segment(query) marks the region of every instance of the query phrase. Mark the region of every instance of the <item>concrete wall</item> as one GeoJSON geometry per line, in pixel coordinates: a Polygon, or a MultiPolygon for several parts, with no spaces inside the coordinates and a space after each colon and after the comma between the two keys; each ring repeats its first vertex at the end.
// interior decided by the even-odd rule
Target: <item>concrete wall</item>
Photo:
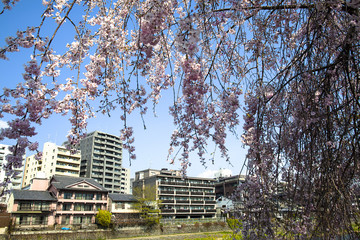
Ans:
{"type": "MultiPolygon", "coordinates": [[[[148,236],[165,235],[170,234],[193,233],[203,232],[222,231],[228,231],[229,229],[225,223],[213,223],[209,224],[189,225],[184,224],[180,225],[168,225],[161,227],[163,228],[158,227],[150,230],[145,228],[139,227],[131,227],[115,229],[114,231],[110,230],[83,230],[71,231],[59,230],[53,231],[15,232],[11,234],[11,240],[32,240],[36,239],[49,240],[78,240],[85,239],[89,240],[104,239],[111,239],[125,237],[148,236]]],[[[5,238],[0,238],[1,239],[7,239],[5,238]]]]}

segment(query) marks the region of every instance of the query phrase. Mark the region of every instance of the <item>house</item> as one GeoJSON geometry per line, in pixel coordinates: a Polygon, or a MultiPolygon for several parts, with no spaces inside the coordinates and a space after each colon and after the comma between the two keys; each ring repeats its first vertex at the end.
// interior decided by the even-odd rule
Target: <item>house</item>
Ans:
{"type": "Polygon", "coordinates": [[[11,215],[12,220],[17,227],[41,227],[45,226],[54,225],[55,221],[55,217],[56,199],[51,193],[47,191],[27,190],[13,190],[10,196],[7,207],[8,211],[11,215]]]}
{"type": "Polygon", "coordinates": [[[107,210],[108,191],[102,186],[94,180],[89,178],[72,177],[56,175],[50,179],[50,185],[48,190],[52,195],[56,197],[57,201],[55,221],[56,224],[66,225],[81,224],[95,223],[95,218],[96,214],[99,209],[103,210],[107,210]]]}
{"type": "Polygon", "coordinates": [[[113,217],[117,222],[121,220],[128,219],[139,219],[140,215],[139,211],[134,208],[134,206],[137,201],[135,197],[133,195],[129,194],[123,194],[109,193],[108,204],[108,211],[110,211],[111,212],[113,217]]]}
{"type": "Polygon", "coordinates": [[[48,226],[52,226],[56,224],[61,225],[71,225],[95,223],[95,217],[99,209],[106,210],[108,199],[108,191],[93,179],[56,175],[49,179],[43,178],[34,178],[29,190],[13,190],[8,203],[8,211],[16,225],[23,227],[48,226]]]}

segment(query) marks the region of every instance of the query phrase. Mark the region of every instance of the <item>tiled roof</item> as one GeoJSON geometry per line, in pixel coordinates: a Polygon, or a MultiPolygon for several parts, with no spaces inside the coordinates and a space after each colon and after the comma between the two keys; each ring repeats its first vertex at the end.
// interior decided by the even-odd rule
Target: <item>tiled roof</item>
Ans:
{"type": "Polygon", "coordinates": [[[56,175],[52,177],[51,184],[58,189],[68,189],[69,186],[72,185],[83,182],[87,182],[89,184],[94,186],[94,187],[98,188],[98,190],[92,189],[87,189],[89,190],[83,189],[81,190],[84,191],[96,191],[107,192],[108,190],[106,189],[101,185],[93,179],[89,178],[75,177],[66,176],[56,175]]]}
{"type": "Polygon", "coordinates": [[[109,193],[109,198],[113,199],[112,200],[112,201],[121,202],[135,202],[136,200],[136,199],[133,195],[129,194],[123,194],[113,193],[109,193]]]}
{"type": "Polygon", "coordinates": [[[53,197],[50,193],[51,192],[44,191],[26,190],[13,190],[14,199],[17,200],[32,200],[51,201],[56,201],[56,198],[53,197]]]}

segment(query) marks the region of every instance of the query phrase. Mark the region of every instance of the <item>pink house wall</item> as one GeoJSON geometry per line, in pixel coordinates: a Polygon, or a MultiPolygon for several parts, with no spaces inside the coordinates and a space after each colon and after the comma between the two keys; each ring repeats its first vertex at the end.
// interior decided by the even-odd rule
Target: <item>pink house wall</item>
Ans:
{"type": "Polygon", "coordinates": [[[45,191],[46,191],[49,185],[49,180],[47,179],[34,178],[33,181],[33,182],[30,187],[30,190],[45,191]]]}

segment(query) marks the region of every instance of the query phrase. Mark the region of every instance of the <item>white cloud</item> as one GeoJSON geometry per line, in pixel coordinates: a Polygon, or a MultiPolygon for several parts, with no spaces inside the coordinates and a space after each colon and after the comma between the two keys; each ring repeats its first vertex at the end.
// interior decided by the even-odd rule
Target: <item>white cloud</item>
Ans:
{"type": "Polygon", "coordinates": [[[3,128],[7,128],[8,126],[7,122],[0,120],[0,129],[3,128]]]}
{"type": "Polygon", "coordinates": [[[208,178],[215,178],[220,176],[225,177],[231,176],[232,175],[232,171],[229,169],[224,169],[222,168],[218,170],[207,170],[199,174],[197,177],[208,178]]]}
{"type": "Polygon", "coordinates": [[[218,171],[216,170],[207,170],[203,172],[198,175],[197,177],[208,178],[214,178],[214,174],[218,171]]]}

